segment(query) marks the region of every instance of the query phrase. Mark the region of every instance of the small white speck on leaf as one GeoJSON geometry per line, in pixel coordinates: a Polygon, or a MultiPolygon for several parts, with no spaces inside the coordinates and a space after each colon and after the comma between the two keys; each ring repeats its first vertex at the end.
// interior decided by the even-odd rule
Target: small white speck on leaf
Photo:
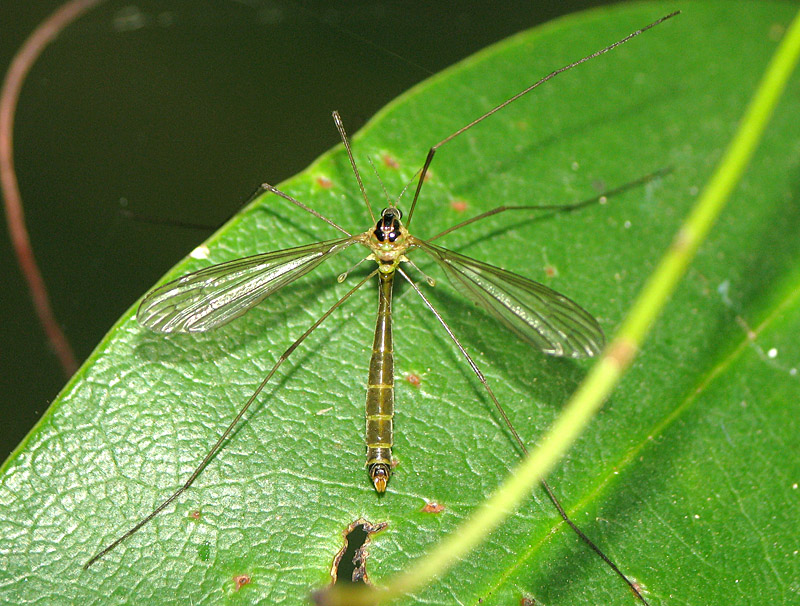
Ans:
{"type": "Polygon", "coordinates": [[[189,256],[192,258],[202,260],[208,259],[210,252],[209,248],[203,244],[193,249],[189,256]]]}

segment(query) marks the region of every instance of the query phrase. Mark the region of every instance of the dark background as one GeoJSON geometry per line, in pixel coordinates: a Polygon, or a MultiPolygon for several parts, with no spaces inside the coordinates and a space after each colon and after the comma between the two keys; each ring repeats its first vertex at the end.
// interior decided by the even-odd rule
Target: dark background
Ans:
{"type": "MultiPolygon", "coordinates": [[[[297,172],[339,141],[329,113],[338,108],[351,135],[380,108],[417,82],[492,43],[557,16],[601,4],[603,0],[539,1],[466,1],[444,5],[412,1],[312,2],[275,0],[123,2],[109,0],[69,26],[36,63],[23,88],[15,121],[15,161],[31,240],[58,320],[82,362],[120,315],[169,268],[212,232],[129,220],[120,211],[124,208],[144,216],[217,226],[227,219],[263,180],[277,184],[297,172]]],[[[0,461],[17,445],[67,381],[36,317],[5,229],[0,237],[2,271],[0,375],[0,461]]],[[[38,24],[60,6],[59,2],[0,1],[0,58],[4,73],[15,51],[38,24]]]]}

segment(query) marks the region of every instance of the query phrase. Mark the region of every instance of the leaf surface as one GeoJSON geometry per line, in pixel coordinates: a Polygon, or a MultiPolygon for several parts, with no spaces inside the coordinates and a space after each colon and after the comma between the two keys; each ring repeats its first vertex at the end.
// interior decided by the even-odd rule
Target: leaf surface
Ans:
{"type": "MultiPolygon", "coordinates": [[[[152,509],[182,483],[280,354],[349,288],[335,278],[360,258],[354,246],[215,333],[164,336],[141,329],[131,311],[122,318],[4,466],[0,480],[0,602],[6,604],[303,604],[310,590],[325,585],[344,530],[358,518],[389,525],[372,539],[367,570],[375,584],[416,558],[475,509],[519,457],[482,387],[414,292],[399,285],[394,302],[397,402],[395,455],[399,463],[385,496],[376,495],[363,468],[363,401],[378,294],[365,286],[295,352],[217,456],[179,502],[87,571],[81,568],[89,557],[152,509]],[[440,514],[421,511],[427,501],[444,506],[440,514]],[[241,574],[252,580],[237,590],[234,578],[241,574]],[[403,379],[409,373],[421,378],[418,387],[403,379]]],[[[800,475],[797,403],[800,399],[800,290],[799,241],[800,81],[796,76],[744,181],[656,327],[630,374],[550,480],[577,523],[645,590],[652,604],[733,604],[768,595],[772,604],[790,604],[797,597],[796,512],[800,475]]],[[[436,243],[542,282],[592,311],[608,334],[618,324],[724,149],[794,7],[786,3],[690,2],[680,16],[609,54],[561,76],[439,150],[411,228],[421,238],[499,204],[573,203],[668,166],[670,174],[573,214],[498,215],[449,235],[436,243]]],[[[373,158],[389,192],[399,192],[422,163],[428,147],[551,70],[601,48],[675,8],[669,3],[647,3],[582,13],[508,39],[417,86],[379,113],[352,141],[376,211],[386,204],[365,160],[373,158]]],[[[482,546],[437,583],[404,603],[510,604],[527,595],[544,604],[631,604],[633,599],[619,580],[566,529],[542,494],[537,494],[482,546]]],[[[418,254],[420,268],[441,280],[432,290],[412,272],[482,368],[521,435],[532,444],[555,417],[591,362],[549,358],[534,351],[449,287],[435,264],[418,254]]],[[[264,196],[209,239],[210,260],[186,259],[169,278],[218,262],[338,236],[330,227],[273,196],[264,196]]],[[[346,157],[337,147],[281,188],[356,233],[370,226],[346,157]]]]}

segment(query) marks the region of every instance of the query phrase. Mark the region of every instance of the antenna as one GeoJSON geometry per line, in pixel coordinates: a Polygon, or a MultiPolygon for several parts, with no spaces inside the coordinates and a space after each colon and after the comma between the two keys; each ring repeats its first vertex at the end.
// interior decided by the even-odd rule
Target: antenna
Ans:
{"type": "Polygon", "coordinates": [[[388,205],[393,207],[396,206],[392,200],[378,172],[372,159],[368,155],[367,159],[374,173],[380,184],[383,191],[388,205]]]}

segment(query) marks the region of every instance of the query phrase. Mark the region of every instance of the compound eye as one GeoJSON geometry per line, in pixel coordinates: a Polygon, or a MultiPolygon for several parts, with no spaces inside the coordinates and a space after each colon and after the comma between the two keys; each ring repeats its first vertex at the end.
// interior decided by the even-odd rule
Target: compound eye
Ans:
{"type": "Polygon", "coordinates": [[[389,215],[393,216],[401,220],[403,215],[401,210],[395,207],[386,207],[382,209],[380,215],[383,217],[389,215]]]}

